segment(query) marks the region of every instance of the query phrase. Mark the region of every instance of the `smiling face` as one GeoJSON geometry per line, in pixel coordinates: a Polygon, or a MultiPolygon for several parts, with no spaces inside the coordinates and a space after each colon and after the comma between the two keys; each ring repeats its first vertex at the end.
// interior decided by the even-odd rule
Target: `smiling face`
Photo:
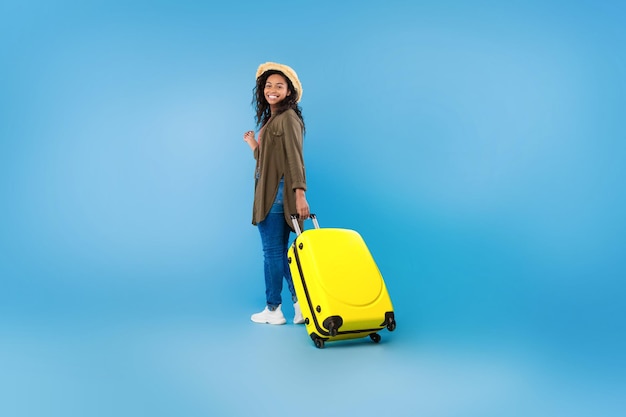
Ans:
{"type": "Polygon", "coordinates": [[[291,95],[291,92],[288,87],[287,81],[285,77],[279,74],[271,74],[267,79],[264,88],[264,94],[265,98],[269,104],[272,111],[276,108],[279,103],[287,97],[291,95]]]}

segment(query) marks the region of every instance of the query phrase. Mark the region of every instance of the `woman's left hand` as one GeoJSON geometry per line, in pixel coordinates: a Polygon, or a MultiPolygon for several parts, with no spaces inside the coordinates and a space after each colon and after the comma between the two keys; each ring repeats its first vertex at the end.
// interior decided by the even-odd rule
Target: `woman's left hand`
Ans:
{"type": "Polygon", "coordinates": [[[254,131],[250,130],[250,131],[245,132],[243,136],[244,141],[249,145],[252,150],[254,150],[258,147],[258,143],[255,138],[254,131]]]}

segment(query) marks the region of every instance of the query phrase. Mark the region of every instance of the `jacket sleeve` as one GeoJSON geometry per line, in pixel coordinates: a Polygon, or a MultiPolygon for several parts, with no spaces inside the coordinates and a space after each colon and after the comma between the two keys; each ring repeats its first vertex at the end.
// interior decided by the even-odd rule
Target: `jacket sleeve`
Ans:
{"type": "Polygon", "coordinates": [[[303,137],[302,126],[300,121],[295,114],[286,116],[283,123],[284,141],[286,164],[285,169],[289,174],[292,181],[291,189],[302,189],[306,191],[306,179],[303,155],[303,137]]]}

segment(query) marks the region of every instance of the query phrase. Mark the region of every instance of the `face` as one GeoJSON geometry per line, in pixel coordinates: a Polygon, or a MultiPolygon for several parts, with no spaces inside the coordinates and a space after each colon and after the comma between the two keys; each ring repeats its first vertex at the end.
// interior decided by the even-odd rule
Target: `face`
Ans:
{"type": "Polygon", "coordinates": [[[288,85],[286,79],[282,75],[278,74],[271,74],[267,79],[264,89],[264,95],[271,108],[273,108],[279,103],[287,97],[291,95],[291,91],[288,89],[288,85]]]}

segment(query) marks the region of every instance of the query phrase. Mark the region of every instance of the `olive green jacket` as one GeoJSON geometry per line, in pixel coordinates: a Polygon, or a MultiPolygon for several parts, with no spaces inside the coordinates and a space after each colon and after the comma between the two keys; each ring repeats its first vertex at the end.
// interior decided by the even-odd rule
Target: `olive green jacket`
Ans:
{"type": "MultiPolygon", "coordinates": [[[[290,109],[270,119],[263,129],[259,145],[253,153],[256,160],[255,179],[258,175],[255,184],[252,224],[256,225],[266,218],[274,202],[281,177],[284,177],[284,184],[283,199],[285,220],[293,230],[290,214],[296,214],[296,206],[295,189],[302,189],[306,191],[306,180],[303,153],[303,123],[294,111],[290,109]]],[[[302,221],[300,225],[302,229],[302,221]]]]}

